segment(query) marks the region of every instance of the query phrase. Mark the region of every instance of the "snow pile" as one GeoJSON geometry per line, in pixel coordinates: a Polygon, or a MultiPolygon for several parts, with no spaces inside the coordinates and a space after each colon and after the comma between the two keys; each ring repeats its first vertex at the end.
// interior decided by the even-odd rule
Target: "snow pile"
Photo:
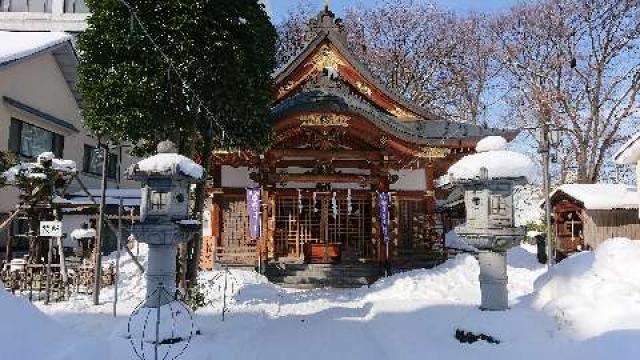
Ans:
{"type": "Polygon", "coordinates": [[[184,156],[173,153],[161,153],[142,160],[136,164],[130,169],[130,173],[141,172],[165,174],[181,174],[196,179],[201,179],[204,174],[203,168],[192,160],[184,156]]]}
{"type": "Polygon", "coordinates": [[[77,229],[73,230],[70,234],[70,238],[78,240],[79,239],[84,239],[95,238],[97,237],[97,233],[95,229],[90,228],[86,229],[80,228],[81,229],[77,229]]]}
{"type": "Polygon", "coordinates": [[[622,165],[628,165],[635,164],[640,158],[640,132],[638,132],[626,143],[622,147],[614,156],[616,163],[622,165]]]}
{"type": "Polygon", "coordinates": [[[0,323],[1,359],[44,359],[51,358],[51,352],[57,349],[61,356],[59,359],[82,359],[81,353],[97,348],[94,343],[98,340],[87,340],[74,335],[58,323],[41,312],[24,298],[14,296],[4,290],[4,286],[0,282],[0,309],[1,319],[0,323]]]}
{"type": "Polygon", "coordinates": [[[562,192],[583,203],[584,207],[591,210],[630,209],[638,209],[640,202],[640,197],[637,191],[634,189],[622,184],[566,184],[559,187],[550,195],[552,199],[557,193],[562,192]]]}
{"type": "Polygon", "coordinates": [[[562,325],[566,327],[574,334],[585,338],[616,330],[640,329],[640,242],[620,238],[608,240],[601,245],[593,252],[583,252],[564,260],[535,282],[536,293],[534,305],[554,315],[562,325]]]}
{"type": "Polygon", "coordinates": [[[72,36],[62,32],[14,32],[0,31],[0,64],[16,60],[23,58],[65,42],[71,41],[72,36]]]}
{"type": "Polygon", "coordinates": [[[478,153],[466,156],[453,165],[452,165],[444,179],[444,183],[459,180],[472,180],[480,177],[480,172],[481,168],[487,168],[489,178],[511,178],[524,177],[530,180],[534,178],[535,174],[535,170],[533,162],[526,155],[511,151],[504,150],[506,139],[499,137],[488,137],[479,142],[477,149],[478,153]]]}

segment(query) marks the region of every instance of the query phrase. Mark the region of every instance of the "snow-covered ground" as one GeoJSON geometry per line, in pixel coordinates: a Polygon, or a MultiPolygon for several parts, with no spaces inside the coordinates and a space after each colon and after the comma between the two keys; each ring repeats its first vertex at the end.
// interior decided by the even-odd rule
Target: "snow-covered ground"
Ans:
{"type": "MultiPolygon", "coordinates": [[[[550,273],[535,261],[534,248],[526,245],[510,250],[508,256],[509,290],[511,309],[505,312],[483,312],[477,309],[480,298],[477,261],[471,255],[461,255],[432,270],[419,270],[400,274],[380,280],[369,288],[337,290],[293,291],[279,288],[252,272],[233,271],[229,283],[234,283],[234,293],[225,322],[221,321],[218,282],[209,286],[207,298],[214,303],[198,310],[195,319],[202,334],[193,339],[182,359],[368,359],[537,359],[541,358],[586,359],[637,359],[640,352],[640,243],[618,238],[605,244],[592,253],[582,253],[563,262],[550,273]],[[490,335],[502,341],[497,346],[481,341],[474,344],[461,344],[453,337],[457,329],[490,335]]],[[[103,290],[102,306],[92,307],[87,297],[78,297],[69,302],[47,306],[37,304],[43,315],[27,302],[0,292],[0,346],[3,359],[46,359],[134,359],[127,335],[127,317],[142,300],[145,284],[131,260],[123,257],[122,295],[117,318],[112,318],[112,289],[103,290]]],[[[203,273],[201,283],[210,283],[217,273],[203,273]]]]}

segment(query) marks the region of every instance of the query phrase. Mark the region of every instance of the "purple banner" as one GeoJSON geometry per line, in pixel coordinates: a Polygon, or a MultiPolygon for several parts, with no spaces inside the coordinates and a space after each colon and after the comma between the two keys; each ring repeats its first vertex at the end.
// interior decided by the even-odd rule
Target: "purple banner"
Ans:
{"type": "Polygon", "coordinates": [[[380,221],[382,236],[382,238],[385,244],[388,244],[390,240],[390,228],[389,230],[390,224],[389,202],[390,198],[388,192],[379,192],[379,201],[380,221]]]}
{"type": "Polygon", "coordinates": [[[260,238],[261,230],[261,220],[260,216],[261,204],[261,188],[256,188],[254,189],[247,189],[247,204],[249,220],[249,235],[254,242],[260,238]]]}

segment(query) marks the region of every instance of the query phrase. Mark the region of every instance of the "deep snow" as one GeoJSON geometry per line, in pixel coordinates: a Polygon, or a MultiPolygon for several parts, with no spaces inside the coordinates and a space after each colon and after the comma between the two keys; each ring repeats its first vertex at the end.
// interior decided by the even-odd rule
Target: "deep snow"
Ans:
{"type": "MultiPolygon", "coordinates": [[[[380,280],[369,288],[342,290],[293,291],[279,288],[255,273],[233,270],[228,280],[236,284],[225,323],[220,320],[220,283],[209,284],[208,299],[215,303],[197,311],[196,322],[203,335],[195,337],[182,359],[324,359],[328,357],[342,359],[538,359],[542,357],[570,359],[636,359],[640,351],[640,256],[640,243],[617,239],[606,243],[593,253],[582,253],[561,263],[549,274],[536,262],[533,247],[525,245],[510,250],[508,256],[510,310],[506,312],[483,312],[479,310],[478,262],[471,255],[461,255],[434,269],[408,272],[380,280]],[[497,346],[483,342],[461,345],[453,336],[457,328],[491,335],[503,341],[497,346]]],[[[12,337],[3,337],[1,347],[11,349],[9,359],[40,359],[38,349],[27,343],[29,336],[42,336],[42,346],[56,342],[47,352],[51,359],[134,359],[129,342],[126,338],[127,315],[142,301],[144,282],[131,260],[123,256],[122,294],[117,319],[111,316],[112,289],[105,289],[102,294],[103,305],[93,308],[88,297],[78,297],[69,302],[36,306],[54,319],[48,319],[26,302],[2,293],[0,308],[13,321],[0,323],[0,333],[13,334],[13,322],[22,321],[23,330],[16,332],[21,341],[5,345],[12,337]],[[20,306],[6,307],[7,300],[20,306]]],[[[201,274],[202,284],[212,280],[217,272],[201,274]]]]}

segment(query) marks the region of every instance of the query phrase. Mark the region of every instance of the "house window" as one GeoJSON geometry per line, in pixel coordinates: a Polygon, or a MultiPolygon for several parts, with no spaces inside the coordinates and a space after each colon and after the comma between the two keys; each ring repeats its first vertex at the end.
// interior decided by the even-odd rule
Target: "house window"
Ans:
{"type": "MultiPolygon", "coordinates": [[[[103,151],[93,146],[85,145],[84,150],[84,172],[90,174],[102,176],[103,151]]],[[[107,177],[114,179],[118,176],[118,156],[114,154],[109,153],[107,164],[107,177]]]]}
{"type": "Polygon", "coordinates": [[[27,158],[33,158],[44,152],[53,152],[57,158],[62,158],[63,153],[64,141],[63,136],[33,125],[17,119],[12,119],[11,122],[9,146],[9,150],[27,158]]]}

